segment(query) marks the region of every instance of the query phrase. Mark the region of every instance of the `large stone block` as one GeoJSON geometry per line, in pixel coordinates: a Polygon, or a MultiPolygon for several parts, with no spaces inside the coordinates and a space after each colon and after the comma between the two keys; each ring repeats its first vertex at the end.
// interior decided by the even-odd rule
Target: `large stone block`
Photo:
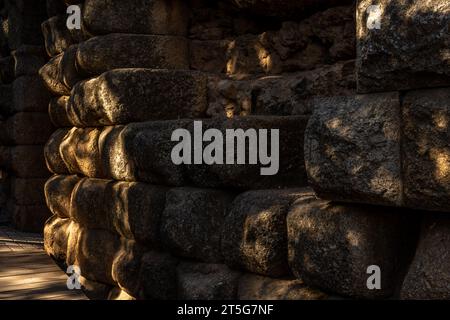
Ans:
{"type": "Polygon", "coordinates": [[[110,232],[98,229],[91,229],[81,228],[76,248],[76,257],[75,264],[79,266],[81,270],[81,275],[85,277],[105,284],[116,285],[116,284],[112,276],[112,265],[116,254],[120,247],[120,238],[116,235],[110,232]]]}
{"type": "Polygon", "coordinates": [[[449,257],[450,233],[450,218],[441,215],[435,214],[426,217],[423,223],[420,238],[415,256],[410,266],[401,289],[401,298],[408,300],[450,300],[450,261],[449,257]]]}
{"type": "Polygon", "coordinates": [[[205,262],[210,262],[214,263],[223,261],[220,247],[221,245],[221,231],[224,225],[226,212],[233,199],[233,195],[219,190],[184,188],[177,188],[169,191],[166,198],[166,206],[162,216],[161,233],[163,244],[176,254],[184,257],[196,259],[205,262]]]}
{"type": "Polygon", "coordinates": [[[12,85],[0,85],[0,114],[3,116],[8,115],[13,107],[12,106],[14,105],[13,98],[13,92],[12,85]]]}
{"type": "Polygon", "coordinates": [[[94,34],[124,33],[143,34],[174,35],[185,35],[187,31],[187,26],[189,14],[188,9],[184,2],[179,0],[139,0],[119,1],[109,0],[103,1],[89,0],[84,2],[83,11],[83,19],[87,29],[94,34]]]}
{"type": "Polygon", "coordinates": [[[61,218],[70,218],[71,202],[72,193],[77,183],[82,179],[75,175],[70,176],[60,175],[56,175],[51,178],[45,183],[45,197],[47,205],[51,212],[55,215],[61,218]]]}
{"type": "Polygon", "coordinates": [[[11,53],[14,59],[14,72],[16,78],[21,76],[30,75],[37,75],[40,68],[46,63],[47,57],[44,48],[41,46],[31,46],[25,45],[20,47],[16,50],[11,53]]]}
{"type": "Polygon", "coordinates": [[[3,160],[6,160],[6,168],[10,169],[15,176],[21,178],[45,178],[51,176],[46,167],[45,162],[43,151],[43,146],[17,146],[9,148],[9,149],[6,155],[6,159],[2,156],[3,160]]]}
{"type": "Polygon", "coordinates": [[[11,178],[11,197],[15,204],[22,205],[40,205],[45,204],[44,186],[47,179],[31,179],[11,178]]]}
{"type": "Polygon", "coordinates": [[[60,97],[56,97],[51,99],[48,107],[48,111],[50,119],[53,125],[58,128],[67,127],[71,127],[72,124],[68,117],[67,112],[67,108],[70,96],[62,96],[60,97]]]}
{"type": "Polygon", "coordinates": [[[185,37],[150,35],[126,34],[120,34],[116,33],[103,36],[94,37],[80,44],[78,49],[76,61],[81,70],[93,75],[98,75],[109,70],[121,68],[136,68],[173,69],[189,69],[188,52],[188,41],[185,37]]]}
{"type": "Polygon", "coordinates": [[[44,229],[44,248],[47,254],[53,258],[60,263],[64,263],[66,260],[69,231],[68,228],[70,224],[70,219],[62,219],[56,216],[52,216],[46,223],[44,229]]]}
{"type": "Polygon", "coordinates": [[[141,299],[162,300],[172,300],[177,298],[177,268],[178,260],[172,256],[166,253],[162,253],[154,251],[149,251],[144,254],[141,260],[140,283],[141,286],[139,296],[141,299]]]}
{"type": "Polygon", "coordinates": [[[92,179],[84,179],[74,188],[71,199],[71,209],[70,216],[82,225],[89,228],[96,228],[107,229],[117,233],[129,239],[136,239],[142,244],[150,246],[158,246],[160,242],[159,232],[161,215],[163,211],[165,202],[166,188],[158,186],[153,186],[141,183],[117,182],[108,180],[92,179]]]}
{"type": "Polygon", "coordinates": [[[306,286],[304,282],[298,279],[277,279],[249,274],[245,274],[239,279],[238,296],[238,300],[319,300],[328,298],[326,294],[316,289],[306,286]]]}
{"type": "Polygon", "coordinates": [[[55,131],[49,139],[47,143],[44,148],[44,153],[46,165],[49,171],[55,174],[65,175],[69,174],[69,170],[64,161],[61,155],[60,148],[61,144],[64,140],[70,133],[70,128],[63,128],[55,131]]]}
{"type": "Polygon", "coordinates": [[[309,122],[305,138],[305,159],[308,176],[311,184],[321,198],[339,201],[345,201],[397,206],[402,204],[401,157],[400,151],[401,133],[400,105],[398,93],[384,93],[379,94],[317,99],[314,105],[315,111],[309,122]]]}
{"type": "Polygon", "coordinates": [[[216,264],[181,263],[177,268],[178,288],[178,298],[182,300],[235,300],[237,296],[238,282],[240,274],[239,272],[229,269],[226,265],[216,264]]]}
{"type": "MultiPolygon", "coordinates": [[[[14,80],[15,76],[14,69],[14,58],[11,56],[6,56],[5,58],[3,55],[1,59],[0,57],[0,82],[4,84],[6,84],[10,83],[14,80]]],[[[9,53],[9,48],[8,50],[8,55],[9,53]]]]}
{"type": "Polygon", "coordinates": [[[203,118],[207,107],[207,83],[206,76],[198,72],[142,69],[123,69],[107,72],[96,78],[82,82],[75,86],[65,112],[70,123],[76,126],[98,126],[122,124],[155,120],[163,120],[183,118],[203,118]]]}
{"type": "Polygon", "coordinates": [[[404,137],[403,146],[404,201],[406,206],[431,210],[450,211],[450,147],[449,143],[450,135],[450,88],[408,92],[403,99],[403,133],[404,137]]]}
{"type": "Polygon", "coordinates": [[[402,276],[415,249],[416,238],[418,233],[419,217],[416,212],[403,212],[398,209],[391,209],[383,207],[337,204],[317,199],[313,193],[306,190],[304,195],[296,201],[289,212],[287,221],[289,246],[289,263],[295,276],[305,281],[308,285],[341,295],[359,298],[384,298],[392,296],[401,284],[402,276]],[[379,267],[381,280],[379,289],[369,289],[368,284],[375,284],[370,278],[374,273],[368,268],[372,266],[379,267]]]}
{"type": "Polygon", "coordinates": [[[400,90],[447,85],[450,85],[450,57],[448,50],[450,43],[450,34],[448,28],[450,21],[450,3],[446,0],[423,1],[419,0],[401,0],[397,1],[383,0],[379,1],[369,0],[359,0],[357,8],[357,21],[358,61],[357,66],[358,88],[359,92],[366,92],[400,90]],[[369,23],[373,19],[380,22],[380,29],[369,23]],[[378,6],[378,10],[369,11],[371,5],[378,6]]]}
{"type": "Polygon", "coordinates": [[[0,140],[3,145],[44,145],[51,135],[54,129],[47,114],[45,113],[36,113],[27,112],[23,113],[17,113],[5,121],[0,123],[0,140]]]}
{"type": "Polygon", "coordinates": [[[289,273],[287,251],[287,236],[286,217],[291,203],[295,200],[299,193],[294,191],[263,190],[261,191],[249,191],[238,196],[233,202],[222,227],[222,253],[227,265],[247,270],[251,272],[269,276],[278,277],[289,273]]]}

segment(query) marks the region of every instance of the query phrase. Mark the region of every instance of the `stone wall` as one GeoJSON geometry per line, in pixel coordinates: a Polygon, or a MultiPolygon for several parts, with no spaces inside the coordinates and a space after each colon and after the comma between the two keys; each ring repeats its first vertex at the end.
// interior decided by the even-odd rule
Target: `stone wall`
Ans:
{"type": "MultiPolygon", "coordinates": [[[[81,30],[68,31],[63,1],[47,1],[47,10],[53,16],[42,24],[46,49],[51,58],[39,73],[53,96],[49,105],[50,118],[56,129],[44,149],[48,169],[54,174],[45,185],[46,202],[53,215],[45,225],[45,248],[62,266],[73,265],[81,267],[81,282],[89,297],[101,299],[230,299],[449,298],[449,265],[446,249],[449,238],[449,222],[444,215],[421,210],[447,211],[448,88],[415,90],[447,84],[448,5],[443,1],[430,2],[383,1],[383,27],[398,30],[394,41],[379,30],[367,30],[366,9],[370,0],[350,1],[193,1],[163,0],[143,1],[86,0],[81,4],[83,21],[81,30]],[[194,120],[202,119],[203,129],[214,128],[223,133],[230,128],[280,129],[280,171],[275,176],[262,176],[258,165],[176,165],[171,161],[172,132],[180,127],[194,134],[194,120]],[[405,28],[423,23],[437,35],[418,43],[405,28]],[[367,286],[371,265],[381,269],[381,289],[371,289],[367,286]],[[405,55],[405,50],[422,51],[431,40],[440,53],[432,56],[405,55]],[[406,17],[412,11],[418,19],[406,17]]],[[[424,30],[419,25],[415,30],[419,35],[424,30]]]]}
{"type": "Polygon", "coordinates": [[[51,214],[45,204],[45,199],[43,189],[45,182],[50,175],[46,167],[43,155],[43,147],[54,130],[49,118],[47,110],[49,95],[42,81],[38,75],[38,71],[47,61],[40,25],[47,17],[45,6],[45,1],[6,1],[0,3],[1,16],[0,53],[0,158],[1,175],[0,186],[0,223],[11,222],[18,229],[29,231],[41,231],[44,223],[51,214]]]}

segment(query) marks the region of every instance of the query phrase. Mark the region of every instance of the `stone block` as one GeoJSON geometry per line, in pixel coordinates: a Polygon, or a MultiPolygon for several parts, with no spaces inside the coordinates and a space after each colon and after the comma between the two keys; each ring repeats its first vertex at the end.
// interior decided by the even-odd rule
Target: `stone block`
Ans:
{"type": "Polygon", "coordinates": [[[11,53],[14,59],[14,72],[16,78],[21,76],[32,75],[37,75],[41,67],[46,63],[47,57],[44,48],[41,46],[33,46],[25,45],[20,47],[16,50],[11,53]]]}
{"type": "Polygon", "coordinates": [[[69,174],[69,170],[62,157],[60,149],[61,144],[64,140],[70,133],[70,128],[62,128],[55,131],[49,139],[47,143],[44,148],[44,153],[46,165],[49,171],[55,174],[65,175],[69,174]]]}
{"type": "Polygon", "coordinates": [[[450,35],[448,31],[448,26],[450,22],[450,3],[446,0],[425,1],[415,0],[411,1],[403,0],[397,1],[383,0],[379,1],[367,0],[359,0],[357,6],[357,44],[358,52],[357,67],[358,91],[363,93],[367,92],[405,90],[409,89],[450,85],[450,57],[447,50],[450,45],[450,35]],[[380,28],[372,28],[369,19],[380,22],[380,28]],[[371,5],[379,6],[379,11],[368,12],[371,5]]]}
{"type": "Polygon", "coordinates": [[[189,14],[188,9],[184,2],[179,0],[172,0],[168,1],[160,0],[133,0],[124,2],[111,0],[100,2],[93,0],[89,0],[84,2],[83,13],[83,19],[87,29],[91,32],[97,35],[101,34],[120,33],[147,34],[170,35],[185,35],[187,32],[187,27],[189,14]]]}
{"type": "Polygon", "coordinates": [[[68,103],[70,96],[62,96],[60,97],[56,97],[51,99],[48,107],[49,116],[51,121],[54,126],[58,128],[67,127],[73,126],[69,119],[67,113],[67,109],[68,103]]]}
{"type": "Polygon", "coordinates": [[[51,212],[55,215],[61,218],[70,218],[71,205],[71,201],[72,193],[76,185],[82,179],[75,175],[70,176],[60,175],[55,175],[48,180],[45,184],[45,197],[47,205],[51,212]]]}
{"type": "Polygon", "coordinates": [[[45,85],[43,81],[39,76],[35,75],[36,76],[22,76],[17,78],[13,83],[13,102],[14,102],[9,111],[11,114],[21,112],[47,112],[47,108],[50,98],[50,94],[46,89],[45,85]]]}
{"type": "Polygon", "coordinates": [[[21,178],[46,178],[51,176],[46,167],[43,151],[43,146],[16,146],[10,148],[7,156],[8,160],[6,166],[6,167],[10,169],[15,176],[21,178]]]}
{"type": "Polygon", "coordinates": [[[47,179],[31,179],[11,178],[11,197],[15,204],[22,205],[40,205],[45,204],[44,186],[47,179]]]}
{"type": "Polygon", "coordinates": [[[53,57],[66,51],[69,47],[82,41],[87,39],[87,35],[84,29],[84,24],[82,24],[82,29],[80,30],[76,29],[70,30],[66,27],[67,15],[64,14],[62,15],[51,16],[51,18],[43,22],[41,26],[44,37],[46,50],[49,56],[53,57]]]}
{"type": "Polygon", "coordinates": [[[75,86],[68,104],[66,111],[70,123],[76,126],[100,126],[122,124],[155,120],[164,120],[184,118],[203,118],[207,107],[207,83],[206,76],[197,72],[188,71],[137,69],[121,69],[107,72],[96,78],[81,82],[75,86]]]}
{"type": "Polygon", "coordinates": [[[310,286],[341,295],[356,298],[385,298],[393,296],[402,280],[403,273],[411,256],[414,252],[420,216],[414,212],[409,212],[383,207],[340,204],[317,199],[313,193],[306,190],[304,196],[298,199],[291,208],[287,220],[289,251],[289,261],[293,274],[310,286]],[[376,274],[368,268],[372,266],[379,267],[380,285],[379,289],[370,289],[369,285],[376,285],[376,281],[371,276],[376,274]]]}
{"type": "Polygon", "coordinates": [[[54,216],[47,220],[44,229],[44,248],[47,254],[57,261],[59,263],[64,263],[66,260],[69,231],[68,228],[70,224],[70,219],[62,219],[56,216],[54,216]]]}
{"type": "Polygon", "coordinates": [[[177,269],[178,287],[178,298],[182,300],[235,300],[237,296],[238,282],[240,274],[239,272],[229,269],[226,265],[216,264],[212,264],[180,263],[177,269]]]}
{"type": "Polygon", "coordinates": [[[224,225],[226,212],[230,204],[233,199],[233,195],[219,190],[184,188],[177,188],[169,191],[166,198],[166,206],[162,216],[161,235],[164,245],[177,255],[202,261],[215,263],[223,261],[223,259],[220,248],[221,244],[221,231],[224,225]]]}
{"type": "Polygon", "coordinates": [[[14,228],[24,232],[41,233],[43,232],[44,226],[47,219],[51,217],[51,213],[45,205],[14,205],[11,207],[12,215],[12,224],[14,228]]]}
{"type": "Polygon", "coordinates": [[[301,195],[301,191],[289,190],[284,191],[276,190],[262,190],[260,191],[251,191],[241,194],[234,200],[222,226],[222,254],[227,265],[247,270],[253,273],[269,276],[279,277],[289,273],[287,250],[287,236],[286,217],[292,202],[301,195]]]}
{"type": "Polygon", "coordinates": [[[339,201],[359,202],[373,204],[396,206],[402,205],[401,157],[400,151],[401,133],[400,105],[398,93],[384,93],[378,94],[317,99],[314,103],[314,113],[309,122],[305,135],[305,156],[306,168],[311,185],[321,198],[339,201]]]}
{"type": "Polygon", "coordinates": [[[188,52],[188,41],[185,37],[150,35],[126,34],[120,34],[116,33],[103,36],[94,37],[80,44],[78,49],[76,62],[80,70],[92,75],[98,75],[109,70],[121,68],[138,68],[169,69],[189,69],[188,52]]]}
{"type": "Polygon", "coordinates": [[[23,113],[16,113],[5,121],[0,123],[0,140],[3,145],[43,145],[47,141],[54,129],[47,114],[45,113],[37,113],[25,112],[23,113]]]}

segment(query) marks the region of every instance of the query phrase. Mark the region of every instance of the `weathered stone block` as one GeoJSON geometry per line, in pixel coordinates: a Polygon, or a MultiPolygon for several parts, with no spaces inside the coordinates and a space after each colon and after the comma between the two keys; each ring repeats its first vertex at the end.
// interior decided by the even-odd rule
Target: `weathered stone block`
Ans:
{"type": "Polygon", "coordinates": [[[82,276],[105,284],[115,285],[116,284],[112,276],[112,266],[116,252],[117,252],[120,246],[120,241],[119,237],[112,233],[107,231],[96,229],[89,229],[81,228],[76,250],[76,264],[80,267],[82,276]]]}
{"type": "Polygon", "coordinates": [[[82,276],[81,275],[78,279],[78,280],[81,286],[81,289],[86,296],[91,300],[109,300],[109,296],[112,289],[113,288],[109,285],[104,284],[99,282],[88,279],[82,276]]]}
{"type": "Polygon", "coordinates": [[[37,113],[25,112],[23,113],[17,113],[5,121],[0,123],[0,140],[3,145],[43,145],[47,141],[54,129],[47,114],[45,113],[37,113]]]}
{"type": "Polygon", "coordinates": [[[220,248],[221,244],[221,231],[224,225],[226,212],[233,198],[233,195],[222,191],[206,189],[182,188],[177,188],[169,191],[166,198],[166,206],[162,216],[161,235],[164,245],[170,248],[172,252],[184,257],[197,259],[204,262],[221,262],[223,259],[220,248]]]}
{"type": "Polygon", "coordinates": [[[43,146],[16,146],[10,148],[8,153],[8,157],[6,167],[10,169],[15,176],[21,178],[47,178],[50,174],[46,168],[44,156],[43,151],[43,146]]]}
{"type": "Polygon", "coordinates": [[[11,197],[14,202],[19,205],[41,205],[45,203],[44,186],[47,179],[30,179],[12,178],[11,181],[11,197]]]}
{"type": "Polygon", "coordinates": [[[97,78],[82,82],[75,86],[67,107],[67,117],[74,126],[99,126],[121,124],[126,124],[132,122],[140,122],[152,120],[163,120],[183,118],[203,118],[207,107],[207,83],[206,76],[200,73],[189,71],[153,70],[149,69],[123,69],[107,72],[97,78]]]}
{"type": "Polygon", "coordinates": [[[141,260],[140,282],[141,286],[140,291],[139,298],[143,299],[162,300],[172,300],[177,298],[177,268],[178,260],[167,253],[160,253],[155,251],[151,251],[145,253],[141,260]]]}
{"type": "Polygon", "coordinates": [[[448,142],[450,138],[450,130],[449,126],[450,116],[450,89],[425,90],[409,92],[404,96],[402,109],[403,121],[403,161],[404,195],[405,205],[411,207],[431,210],[450,211],[450,147],[448,142]]]}
{"type": "MultiPolygon", "coordinates": [[[[15,77],[14,70],[14,60],[12,56],[9,56],[3,57],[3,55],[1,59],[0,57],[0,82],[4,84],[7,84],[13,82],[15,77]]],[[[8,48],[8,52],[9,54],[9,50],[8,48]]]]}
{"type": "Polygon", "coordinates": [[[6,115],[10,113],[10,110],[14,107],[12,107],[14,103],[13,100],[13,92],[12,85],[0,85],[0,107],[1,113],[2,115],[6,115]]]}
{"type": "Polygon", "coordinates": [[[68,228],[70,224],[70,220],[66,219],[61,219],[56,216],[52,216],[46,223],[44,229],[44,248],[47,254],[53,258],[60,263],[65,262],[67,253],[67,249],[68,239],[69,233],[68,228]]]}
{"type": "Polygon", "coordinates": [[[63,128],[55,131],[49,139],[47,143],[44,148],[44,152],[46,165],[49,171],[55,174],[65,175],[69,174],[69,170],[63,159],[61,155],[60,148],[61,144],[64,140],[70,133],[70,128],[63,128]]]}
{"type": "Polygon", "coordinates": [[[188,41],[185,37],[149,35],[125,34],[110,34],[104,36],[94,37],[80,44],[78,49],[76,61],[81,70],[93,75],[98,75],[109,70],[121,68],[136,68],[173,69],[189,69],[188,52],[188,41]]]}
{"type": "Polygon", "coordinates": [[[319,300],[328,298],[326,294],[316,289],[311,288],[305,285],[303,281],[296,279],[275,279],[249,274],[245,274],[239,279],[238,296],[238,300],[319,300]]]}
{"type": "Polygon", "coordinates": [[[47,59],[44,48],[40,46],[31,46],[25,45],[20,47],[16,50],[11,53],[14,59],[14,72],[16,78],[21,76],[30,75],[37,75],[40,68],[45,64],[47,59]]]}
{"type": "Polygon", "coordinates": [[[446,0],[425,1],[415,0],[411,1],[403,0],[397,1],[383,0],[379,1],[367,0],[359,0],[357,8],[357,25],[358,57],[357,61],[358,92],[386,91],[439,86],[450,84],[450,56],[447,51],[450,44],[450,34],[448,28],[450,21],[450,3],[446,0]],[[371,19],[379,20],[381,28],[368,28],[371,19]],[[379,5],[379,11],[367,12],[371,5],[379,5]]]}
{"type": "Polygon", "coordinates": [[[59,128],[64,127],[68,127],[73,126],[69,119],[67,113],[67,109],[68,103],[70,96],[62,96],[57,98],[56,97],[51,100],[49,104],[48,109],[50,119],[54,126],[59,128]]]}
{"type": "Polygon", "coordinates": [[[311,185],[321,198],[333,200],[397,206],[402,204],[401,158],[400,151],[401,129],[399,97],[397,93],[385,93],[379,94],[317,99],[314,105],[315,111],[309,122],[305,138],[305,156],[306,168],[311,185]]]}
{"type": "Polygon", "coordinates": [[[336,204],[322,200],[317,199],[313,193],[305,190],[304,196],[295,203],[289,212],[287,221],[289,246],[289,261],[293,274],[310,286],[316,287],[345,296],[360,298],[385,298],[393,295],[401,281],[401,277],[411,255],[415,249],[415,238],[418,231],[418,215],[413,212],[403,212],[398,209],[390,209],[383,207],[336,204]],[[367,272],[370,266],[378,266],[381,272],[380,289],[370,290],[367,283],[374,284],[370,277],[374,271],[367,272]]]}
{"type": "Polygon", "coordinates": [[[238,196],[233,202],[222,227],[222,254],[227,265],[247,270],[251,272],[269,276],[278,277],[289,273],[287,251],[287,235],[286,218],[290,205],[300,193],[293,191],[266,190],[262,191],[249,191],[238,196]]]}
{"type": "Polygon", "coordinates": [[[56,175],[51,178],[45,183],[45,197],[47,205],[51,212],[61,218],[70,218],[71,202],[72,193],[77,183],[82,179],[75,175],[70,176],[60,175],[56,175]]]}
{"type": "Polygon", "coordinates": [[[435,214],[426,217],[423,223],[419,243],[415,255],[403,284],[401,291],[401,298],[407,300],[450,300],[450,260],[448,254],[450,242],[450,219],[444,216],[435,214]]]}
{"type": "Polygon", "coordinates": [[[238,281],[240,274],[239,272],[229,269],[226,265],[216,264],[181,263],[177,268],[178,286],[178,298],[184,300],[235,300],[237,296],[238,281]]]}
{"type": "Polygon", "coordinates": [[[93,0],[88,0],[84,2],[83,13],[83,19],[87,28],[94,34],[124,33],[143,34],[174,35],[185,35],[187,31],[187,26],[189,14],[188,9],[183,1],[175,0],[166,1],[164,0],[133,0],[124,2],[111,0],[100,2],[93,0]]]}

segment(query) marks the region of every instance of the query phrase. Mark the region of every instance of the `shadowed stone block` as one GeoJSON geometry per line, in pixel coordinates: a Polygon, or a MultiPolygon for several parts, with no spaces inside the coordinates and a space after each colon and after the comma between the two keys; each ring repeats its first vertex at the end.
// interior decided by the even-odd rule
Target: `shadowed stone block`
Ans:
{"type": "Polygon", "coordinates": [[[238,196],[233,202],[222,227],[222,253],[227,265],[245,269],[251,272],[269,276],[279,277],[289,273],[287,253],[287,235],[286,218],[290,205],[298,195],[296,191],[263,190],[259,191],[249,191],[238,196]]]}
{"type": "Polygon", "coordinates": [[[249,274],[245,274],[239,279],[238,298],[240,300],[317,300],[326,299],[327,295],[315,289],[313,289],[305,285],[303,281],[296,279],[277,279],[249,274]]]}
{"type": "Polygon", "coordinates": [[[46,88],[44,82],[39,76],[35,75],[33,76],[22,76],[17,78],[13,83],[13,102],[14,102],[9,111],[10,113],[27,112],[47,112],[48,103],[50,99],[50,95],[46,88]]]}
{"type": "Polygon", "coordinates": [[[384,298],[392,296],[401,282],[402,275],[415,248],[415,241],[418,231],[418,217],[417,213],[383,207],[335,204],[324,200],[317,199],[312,191],[305,190],[303,196],[292,206],[287,219],[289,247],[289,262],[294,275],[309,285],[342,295],[360,298],[384,298]],[[374,271],[368,272],[369,266],[379,266],[381,274],[381,290],[370,290],[367,284],[374,284],[370,278],[374,271]]]}
{"type": "Polygon", "coordinates": [[[45,205],[12,205],[11,212],[12,210],[12,222],[13,226],[17,229],[25,232],[42,233],[46,220],[51,217],[51,213],[45,205]]]}
{"type": "Polygon", "coordinates": [[[16,146],[10,148],[7,154],[7,159],[2,160],[7,160],[5,166],[11,170],[16,177],[23,178],[47,178],[50,174],[46,168],[43,150],[43,146],[16,146]]]}
{"type": "Polygon", "coordinates": [[[121,124],[154,120],[163,120],[183,118],[203,118],[207,107],[207,81],[206,76],[200,73],[188,71],[155,70],[147,69],[122,69],[108,72],[97,78],[82,82],[76,85],[73,91],[66,110],[70,123],[76,126],[99,126],[121,124]]]}
{"type": "Polygon", "coordinates": [[[48,206],[51,212],[61,218],[70,218],[71,202],[72,193],[75,186],[82,179],[75,175],[70,176],[60,175],[56,175],[51,178],[45,183],[45,198],[48,206]]]}
{"type": "Polygon", "coordinates": [[[403,98],[403,130],[404,134],[403,153],[403,169],[405,206],[430,210],[450,211],[450,130],[449,126],[450,120],[450,88],[425,90],[409,92],[403,98]]]}
{"type": "Polygon", "coordinates": [[[234,300],[237,296],[238,281],[240,274],[239,272],[229,269],[226,265],[218,264],[210,264],[182,263],[177,267],[178,289],[178,298],[182,300],[234,300]]]}
{"type": "Polygon", "coordinates": [[[206,262],[221,262],[223,259],[220,248],[221,242],[221,231],[225,222],[224,220],[226,212],[233,198],[232,194],[217,190],[186,188],[177,188],[169,191],[167,195],[166,206],[162,216],[161,235],[164,245],[168,247],[173,252],[181,256],[200,260],[206,262]]]}
{"type": "Polygon", "coordinates": [[[183,1],[175,0],[139,0],[119,1],[109,0],[103,1],[89,0],[84,2],[83,13],[83,19],[87,29],[94,34],[124,33],[143,34],[174,35],[185,35],[187,31],[187,26],[189,14],[188,9],[183,1]]]}
{"type": "Polygon", "coordinates": [[[49,171],[55,174],[63,174],[61,175],[69,174],[69,171],[61,155],[60,148],[61,144],[68,135],[69,135],[70,129],[66,128],[62,128],[57,130],[52,134],[44,148],[45,161],[49,171]]]}
{"type": "Polygon", "coordinates": [[[137,68],[141,67],[145,68],[164,69],[189,69],[188,52],[188,41],[185,37],[150,35],[126,34],[118,34],[116,33],[92,38],[80,44],[78,49],[76,61],[81,70],[93,75],[98,75],[109,70],[121,68],[137,68]]]}
{"type": "Polygon", "coordinates": [[[424,300],[450,300],[450,261],[448,253],[450,242],[450,219],[444,216],[435,214],[427,217],[423,223],[420,239],[414,259],[410,266],[408,273],[404,281],[401,291],[401,299],[424,300]]]}
{"type": "Polygon", "coordinates": [[[358,202],[374,204],[397,206],[402,204],[401,158],[400,153],[401,128],[400,113],[400,105],[398,93],[384,93],[379,94],[317,99],[314,104],[315,111],[309,122],[305,135],[305,159],[307,172],[311,185],[321,198],[339,201],[358,202]]]}
{"type": "Polygon", "coordinates": [[[19,205],[41,205],[45,203],[44,188],[45,183],[47,179],[30,179],[13,178],[11,181],[11,197],[14,202],[19,205]]]}
{"type": "Polygon", "coordinates": [[[62,96],[57,98],[56,97],[51,100],[49,104],[48,109],[50,119],[54,126],[59,128],[64,127],[71,127],[72,125],[67,115],[67,107],[70,96],[62,96]]]}
{"type": "Polygon", "coordinates": [[[21,76],[30,75],[37,75],[40,68],[46,63],[47,57],[44,48],[41,46],[31,46],[25,45],[20,47],[16,50],[11,53],[14,59],[15,73],[16,78],[21,76]]]}
{"type": "Polygon", "coordinates": [[[410,1],[404,0],[395,1],[385,0],[359,0],[357,7],[357,41],[358,53],[357,66],[358,92],[365,92],[386,91],[450,85],[450,56],[448,50],[450,43],[449,25],[450,21],[450,3],[446,0],[438,0],[428,1],[414,0],[410,1]],[[380,21],[380,28],[368,28],[371,20],[380,21]],[[379,6],[379,11],[369,12],[371,4],[379,6]]]}
{"type": "Polygon", "coordinates": [[[54,129],[47,114],[45,113],[35,113],[27,112],[25,113],[17,113],[5,121],[0,123],[0,140],[3,145],[41,145],[46,143],[54,129]]]}

